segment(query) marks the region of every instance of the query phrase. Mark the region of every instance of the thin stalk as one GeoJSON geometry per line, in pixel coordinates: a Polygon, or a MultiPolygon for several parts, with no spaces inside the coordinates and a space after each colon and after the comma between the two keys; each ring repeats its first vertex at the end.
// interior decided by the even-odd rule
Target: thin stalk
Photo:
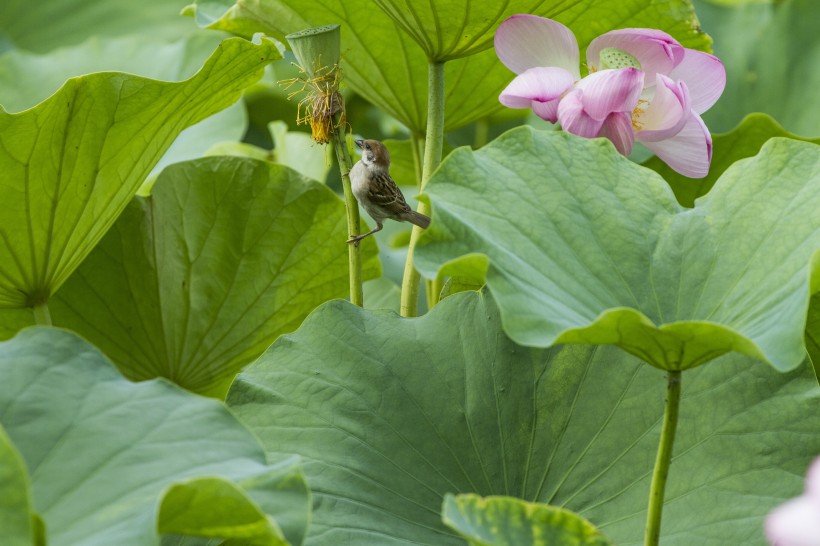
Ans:
{"type": "Polygon", "coordinates": [[[668,377],[667,393],[660,441],[651,483],[644,546],[659,546],[660,532],[665,489],[671,461],[679,413],[681,389],[681,371],[670,371],[668,377]]]}
{"type": "Polygon", "coordinates": [[[444,280],[442,276],[436,276],[436,278],[426,280],[427,302],[428,309],[431,309],[439,303],[441,292],[443,288],[444,280]]]}
{"type": "Polygon", "coordinates": [[[489,122],[487,117],[479,119],[475,123],[475,134],[474,138],[473,149],[478,149],[482,147],[487,144],[489,135],[489,122]]]}
{"type": "MultiPolygon", "coordinates": [[[[413,133],[411,141],[413,156],[414,167],[416,178],[417,191],[420,193],[422,184],[422,155],[424,147],[424,137],[416,133],[413,133]]],[[[436,284],[437,279],[427,279],[425,285],[425,290],[427,302],[427,308],[430,309],[438,302],[437,294],[440,293],[440,286],[437,291],[436,284]]]]}
{"type": "MultiPolygon", "coordinates": [[[[423,191],[428,180],[441,161],[444,136],[444,63],[430,61],[428,65],[428,110],[424,157],[420,190],[423,191]]],[[[414,250],[422,230],[415,225],[412,231],[406,260],[401,293],[401,315],[407,317],[418,316],[418,301],[420,276],[413,263],[414,250]]],[[[423,202],[419,202],[418,211],[429,216],[431,211],[429,205],[423,202]]]]}
{"type": "Polygon", "coordinates": [[[411,145],[413,156],[413,161],[416,184],[418,192],[421,192],[423,171],[422,158],[424,147],[424,136],[414,132],[411,137],[411,145]]]}
{"type": "Polygon", "coordinates": [[[36,324],[43,326],[52,326],[52,321],[49,309],[46,301],[35,305],[32,308],[36,324]]]}
{"type": "MultiPolygon", "coordinates": [[[[348,235],[352,237],[360,234],[360,218],[358,204],[353,194],[349,177],[349,173],[353,165],[346,142],[345,128],[340,122],[340,113],[335,113],[333,120],[333,145],[340,171],[347,212],[348,228],[348,235]]],[[[349,284],[350,302],[363,308],[362,270],[359,247],[353,244],[348,244],[349,260],[349,284]]]]}

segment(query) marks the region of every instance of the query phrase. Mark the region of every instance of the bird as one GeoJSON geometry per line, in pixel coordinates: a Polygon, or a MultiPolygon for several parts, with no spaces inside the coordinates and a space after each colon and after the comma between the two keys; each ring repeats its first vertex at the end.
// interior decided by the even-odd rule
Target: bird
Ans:
{"type": "Polygon", "coordinates": [[[384,219],[407,221],[423,229],[429,226],[431,219],[427,216],[411,209],[398,186],[389,174],[390,153],[381,141],[369,139],[370,140],[355,140],[356,145],[362,149],[362,157],[349,172],[349,176],[354,196],[376,223],[376,227],[364,234],[352,237],[347,242],[357,246],[362,239],[382,229],[384,219]]]}

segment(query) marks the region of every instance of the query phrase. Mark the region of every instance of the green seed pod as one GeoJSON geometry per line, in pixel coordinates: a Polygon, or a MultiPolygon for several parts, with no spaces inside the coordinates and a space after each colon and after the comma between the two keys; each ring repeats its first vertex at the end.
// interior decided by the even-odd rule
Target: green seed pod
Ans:
{"type": "Polygon", "coordinates": [[[600,53],[601,69],[613,69],[634,68],[641,69],[641,64],[636,58],[625,51],[612,47],[602,49],[600,53]]]}
{"type": "MultiPolygon", "coordinates": [[[[340,25],[334,24],[311,28],[287,35],[286,38],[299,64],[309,79],[317,76],[316,71],[321,69],[330,70],[337,66],[340,61],[340,25]]],[[[325,74],[317,74],[321,77],[325,74]]]]}

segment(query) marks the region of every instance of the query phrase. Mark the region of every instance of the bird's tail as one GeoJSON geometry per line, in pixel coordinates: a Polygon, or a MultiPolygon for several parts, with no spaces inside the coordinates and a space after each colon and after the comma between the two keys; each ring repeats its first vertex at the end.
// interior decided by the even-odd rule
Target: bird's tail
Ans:
{"type": "Polygon", "coordinates": [[[427,216],[412,210],[404,215],[403,219],[416,225],[423,229],[425,229],[429,226],[431,219],[427,216]]]}

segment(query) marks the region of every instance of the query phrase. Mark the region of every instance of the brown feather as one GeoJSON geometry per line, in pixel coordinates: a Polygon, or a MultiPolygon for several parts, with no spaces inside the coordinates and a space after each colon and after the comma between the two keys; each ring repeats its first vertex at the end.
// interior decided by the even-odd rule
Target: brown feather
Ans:
{"type": "Polygon", "coordinates": [[[404,214],[412,211],[406,201],[401,191],[397,185],[387,172],[373,172],[371,175],[371,183],[368,189],[368,197],[372,203],[382,208],[389,218],[398,219],[404,214]]]}

